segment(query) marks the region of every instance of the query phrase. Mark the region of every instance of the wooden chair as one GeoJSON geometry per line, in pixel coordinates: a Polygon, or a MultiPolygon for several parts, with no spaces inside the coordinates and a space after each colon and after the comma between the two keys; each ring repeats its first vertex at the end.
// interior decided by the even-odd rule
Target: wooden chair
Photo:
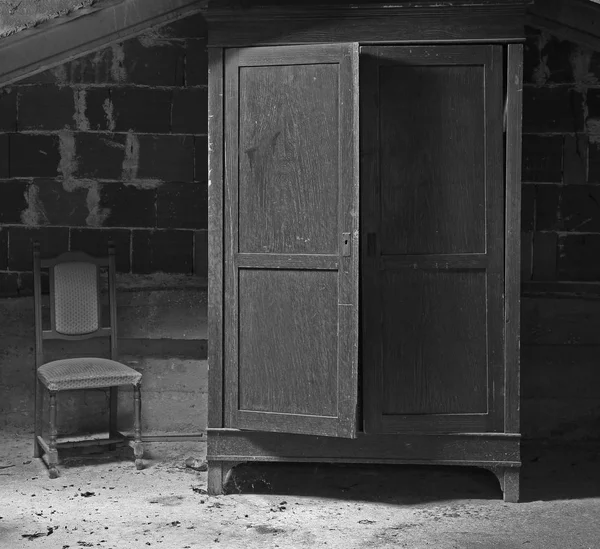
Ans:
{"type": "Polygon", "coordinates": [[[58,448],[86,445],[109,445],[114,449],[117,445],[127,443],[133,448],[136,469],[143,469],[143,447],[141,440],[141,397],[140,393],[141,373],[117,361],[117,321],[115,275],[115,253],[113,245],[109,245],[108,257],[97,258],[81,252],[67,252],[51,259],[40,259],[39,242],[34,244],[34,300],[35,322],[35,412],[34,457],[41,457],[48,467],[50,479],[58,476],[58,448]],[[72,441],[59,440],[57,430],[57,392],[65,391],[93,389],[106,388],[110,390],[109,437],[92,440],[72,441]],[[73,341],[99,337],[110,338],[110,358],[68,358],[44,363],[43,341],[50,339],[56,339],[73,341]],[[134,436],[132,441],[117,430],[117,407],[118,387],[122,385],[132,385],[134,400],[134,436]],[[43,268],[49,271],[50,330],[44,330],[42,323],[42,303],[41,274],[43,268]],[[100,271],[108,269],[109,326],[103,326],[100,271]],[[49,438],[44,437],[42,431],[43,390],[47,390],[49,395],[49,438]]]}

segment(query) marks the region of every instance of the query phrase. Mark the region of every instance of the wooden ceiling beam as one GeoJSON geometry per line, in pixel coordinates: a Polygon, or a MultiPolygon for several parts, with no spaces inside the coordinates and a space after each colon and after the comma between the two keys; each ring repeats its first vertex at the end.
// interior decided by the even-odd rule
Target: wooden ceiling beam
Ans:
{"type": "Polygon", "coordinates": [[[0,87],[89,53],[103,48],[112,43],[119,42],[142,33],[149,28],[161,25],[203,10],[207,4],[207,0],[123,0],[123,1],[105,6],[76,11],[70,15],[44,23],[38,27],[25,30],[0,40],[0,87]]]}

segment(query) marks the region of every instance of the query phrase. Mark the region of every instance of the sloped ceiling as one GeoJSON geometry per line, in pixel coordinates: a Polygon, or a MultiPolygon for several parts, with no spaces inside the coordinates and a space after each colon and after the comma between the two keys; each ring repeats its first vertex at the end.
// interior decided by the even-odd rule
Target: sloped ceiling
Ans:
{"type": "Polygon", "coordinates": [[[5,29],[6,36],[0,39],[0,87],[98,49],[114,42],[121,41],[141,33],[148,29],[204,10],[208,0],[13,0],[0,0],[0,29],[5,29]],[[38,6],[39,10],[33,10],[34,4],[38,6]]]}
{"type": "Polygon", "coordinates": [[[595,51],[600,51],[600,0],[536,0],[534,5],[529,8],[528,25],[549,31],[557,37],[584,45],[595,51]]]}
{"type": "Polygon", "coordinates": [[[11,35],[22,30],[36,26],[43,22],[69,14],[81,9],[85,9],[95,4],[101,3],[101,0],[2,0],[0,3],[0,38],[11,35]]]}
{"type": "MultiPolygon", "coordinates": [[[[147,29],[206,9],[210,0],[0,0],[0,87],[25,77],[143,32],[147,29]]],[[[535,0],[535,4],[530,7],[527,21],[529,25],[547,30],[562,38],[583,44],[600,52],[600,0],[535,0]]]]}

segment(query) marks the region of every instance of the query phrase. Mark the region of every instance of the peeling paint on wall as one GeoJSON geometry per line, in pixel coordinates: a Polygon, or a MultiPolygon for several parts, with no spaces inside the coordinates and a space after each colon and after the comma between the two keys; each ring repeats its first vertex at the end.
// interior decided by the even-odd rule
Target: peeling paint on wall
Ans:
{"type": "Polygon", "coordinates": [[[90,131],[90,125],[88,120],[86,116],[86,95],[87,93],[85,89],[74,89],[74,101],[75,111],[73,117],[76,127],[80,131],[90,131]]]}
{"type": "Polygon", "coordinates": [[[43,225],[48,223],[48,219],[44,204],[39,197],[39,188],[34,185],[30,185],[26,193],[26,199],[29,207],[21,213],[21,220],[24,225],[33,226],[43,225]]]}
{"type": "Polygon", "coordinates": [[[60,162],[58,168],[59,173],[61,174],[65,181],[65,189],[69,190],[67,186],[71,179],[77,168],[77,163],[75,137],[71,131],[62,131],[59,135],[60,140],[59,144],[60,156],[60,162]]]}
{"type": "Polygon", "coordinates": [[[100,207],[101,202],[100,187],[97,182],[90,182],[87,197],[87,205],[89,212],[89,214],[86,219],[87,226],[102,226],[103,224],[110,214],[110,209],[100,207]]]}
{"type": "Polygon", "coordinates": [[[138,37],[137,39],[142,46],[146,48],[170,44],[173,42],[168,27],[159,28],[151,29],[138,37]]]}
{"type": "Polygon", "coordinates": [[[112,102],[110,98],[107,98],[103,103],[103,109],[105,114],[107,126],[108,131],[114,131],[115,127],[114,110],[112,102]]]}
{"type": "Polygon", "coordinates": [[[140,150],[138,137],[129,131],[127,135],[125,149],[125,157],[123,161],[122,172],[122,180],[132,180],[137,178],[137,175],[139,163],[139,152],[140,150]]]}
{"type": "MultiPolygon", "coordinates": [[[[541,55],[540,62],[534,70],[533,75],[533,80],[535,84],[539,86],[543,86],[546,82],[550,74],[550,70],[547,64],[548,56],[546,55],[541,55]]],[[[543,32],[539,35],[538,42],[538,49],[541,53],[550,40],[551,38],[550,33],[543,32]]]]}
{"type": "Polygon", "coordinates": [[[588,119],[586,123],[586,131],[587,131],[590,143],[600,144],[600,119],[588,119]]]}
{"type": "Polygon", "coordinates": [[[127,81],[127,72],[125,68],[125,54],[124,49],[122,44],[114,44],[112,47],[112,53],[111,74],[113,81],[118,83],[127,81]]]}
{"type": "Polygon", "coordinates": [[[594,76],[594,74],[590,72],[590,64],[593,52],[587,48],[577,47],[573,51],[570,60],[576,85],[584,85],[586,86],[598,84],[598,78],[594,76]]]}

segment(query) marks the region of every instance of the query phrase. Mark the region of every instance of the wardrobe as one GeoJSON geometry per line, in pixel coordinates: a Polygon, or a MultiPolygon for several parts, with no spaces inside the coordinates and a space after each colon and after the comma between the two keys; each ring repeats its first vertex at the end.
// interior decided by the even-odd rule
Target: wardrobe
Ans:
{"type": "Polygon", "coordinates": [[[340,4],[212,1],[206,13],[209,32],[209,353],[208,492],[220,494],[233,466],[250,461],[441,464],[484,467],[496,473],[506,501],[518,501],[520,457],[519,410],[519,323],[521,114],[524,1],[467,1],[340,4]]]}

